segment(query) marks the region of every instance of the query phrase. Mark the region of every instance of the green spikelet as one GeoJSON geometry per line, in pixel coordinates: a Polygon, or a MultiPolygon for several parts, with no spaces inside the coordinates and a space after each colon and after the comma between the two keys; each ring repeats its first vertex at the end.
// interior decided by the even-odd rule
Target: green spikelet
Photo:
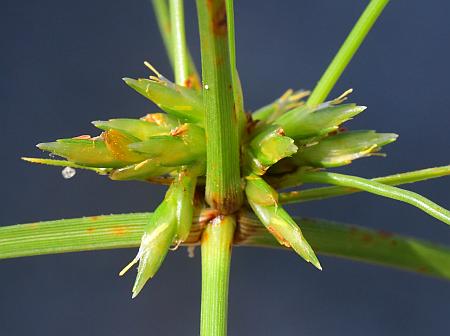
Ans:
{"type": "Polygon", "coordinates": [[[356,159],[373,155],[379,151],[381,147],[390,143],[397,139],[397,135],[392,133],[377,133],[374,131],[350,131],[328,137],[311,146],[300,149],[294,156],[295,162],[301,166],[322,167],[336,167],[349,164],[356,159]]]}
{"type": "Polygon", "coordinates": [[[266,128],[254,137],[250,142],[248,152],[247,150],[246,164],[248,173],[252,172],[258,175],[263,175],[267,170],[271,166],[283,158],[293,155],[298,149],[294,142],[294,140],[284,135],[283,130],[277,126],[271,126],[266,128]]]}
{"type": "Polygon", "coordinates": [[[80,165],[101,168],[117,168],[123,166],[123,162],[117,159],[108,149],[103,139],[102,138],[86,139],[78,139],[75,138],[71,139],[60,139],[55,142],[45,143],[41,143],[36,146],[40,149],[65,158],[68,160],[80,165]]]}
{"type": "Polygon", "coordinates": [[[135,298],[143,288],[146,282],[154,276],[160,267],[170,247],[174,241],[177,230],[177,221],[176,212],[173,210],[176,205],[176,199],[174,196],[174,185],[172,185],[167,192],[164,200],[157,208],[151,217],[149,222],[144,228],[144,233],[142,237],[140,247],[136,256],[119,274],[122,276],[134,265],[139,262],[138,272],[136,278],[132,291],[132,297],[135,298]]]}
{"type": "Polygon", "coordinates": [[[301,230],[295,222],[283,208],[278,203],[278,195],[275,190],[266,183],[262,178],[255,175],[249,175],[246,180],[246,186],[245,190],[248,202],[255,213],[260,220],[278,241],[283,246],[290,247],[308,262],[310,262],[317,268],[321,270],[321,266],[314,252],[309,244],[304,237],[301,230]]]}
{"type": "Polygon", "coordinates": [[[163,80],[154,77],[151,79],[138,79],[124,78],[125,83],[142,95],[152,101],[164,111],[186,122],[203,123],[204,117],[204,110],[201,95],[198,91],[180,86],[170,82],[165,79],[163,80]]]}
{"type": "Polygon", "coordinates": [[[341,124],[352,118],[366,109],[366,106],[357,106],[354,104],[344,104],[340,105],[324,107],[313,110],[305,105],[290,111],[273,122],[281,127],[282,127],[286,134],[296,140],[303,140],[324,135],[337,130],[341,124]]]}

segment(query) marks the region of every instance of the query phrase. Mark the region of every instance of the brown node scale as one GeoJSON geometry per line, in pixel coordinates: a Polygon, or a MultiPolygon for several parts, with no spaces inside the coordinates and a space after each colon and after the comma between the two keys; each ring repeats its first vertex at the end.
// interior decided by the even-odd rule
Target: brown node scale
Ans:
{"type": "Polygon", "coordinates": [[[228,191],[225,195],[217,193],[210,193],[207,199],[208,204],[213,208],[218,210],[221,215],[229,215],[234,213],[239,210],[240,206],[239,201],[238,203],[239,198],[237,192],[233,191],[228,191]]]}
{"type": "Polygon", "coordinates": [[[254,225],[253,226],[251,222],[245,220],[245,216],[241,216],[238,214],[236,221],[236,228],[234,236],[233,243],[239,245],[239,244],[243,244],[250,238],[258,231],[258,227],[254,225]]]}
{"type": "Polygon", "coordinates": [[[202,243],[205,243],[208,239],[208,235],[207,231],[203,231],[201,238],[202,243]]]}

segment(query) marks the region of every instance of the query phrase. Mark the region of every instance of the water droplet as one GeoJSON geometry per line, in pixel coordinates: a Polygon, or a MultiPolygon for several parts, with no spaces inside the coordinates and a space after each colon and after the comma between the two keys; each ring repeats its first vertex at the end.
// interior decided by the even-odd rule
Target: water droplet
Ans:
{"type": "Polygon", "coordinates": [[[205,90],[208,90],[209,89],[209,85],[207,84],[204,85],[205,90]]]}
{"type": "Polygon", "coordinates": [[[195,256],[195,247],[194,245],[190,245],[187,247],[188,257],[190,258],[194,258],[195,256]]]}
{"type": "Polygon", "coordinates": [[[70,167],[65,167],[61,172],[64,179],[69,179],[73,177],[76,173],[76,170],[70,167]]]}

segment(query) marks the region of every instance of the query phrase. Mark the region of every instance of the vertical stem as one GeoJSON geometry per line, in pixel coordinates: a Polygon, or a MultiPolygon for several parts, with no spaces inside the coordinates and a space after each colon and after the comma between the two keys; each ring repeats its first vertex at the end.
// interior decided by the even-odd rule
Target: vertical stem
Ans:
{"type": "Polygon", "coordinates": [[[220,214],[207,225],[202,236],[202,291],[201,314],[201,336],[225,336],[227,331],[227,312],[229,271],[234,230],[236,223],[233,215],[228,215],[239,209],[243,199],[240,177],[239,122],[238,112],[234,104],[232,73],[233,69],[230,63],[230,50],[228,42],[228,33],[227,10],[225,0],[197,0],[202,61],[203,97],[206,112],[205,119],[206,144],[207,148],[206,200],[210,206],[218,210],[220,214]]]}
{"type": "Polygon", "coordinates": [[[240,134],[241,136],[245,129],[247,120],[244,109],[243,95],[242,88],[239,76],[237,69],[236,60],[235,31],[234,16],[234,0],[226,0],[227,25],[228,31],[228,38],[230,58],[230,62],[232,81],[234,101],[234,105],[236,110],[236,113],[239,119],[238,122],[240,134]]]}
{"type": "Polygon", "coordinates": [[[175,82],[179,85],[184,86],[188,79],[188,54],[186,44],[185,34],[184,17],[184,0],[170,0],[170,13],[172,33],[173,62],[173,65],[175,77],[175,82]]]}
{"type": "Polygon", "coordinates": [[[242,191],[240,177],[240,166],[238,120],[234,106],[228,39],[227,18],[225,0],[197,0],[202,60],[203,96],[206,114],[205,119],[205,125],[207,153],[206,190],[206,199],[209,205],[224,214],[230,214],[237,210],[242,202],[242,191]]]}
{"type": "Polygon", "coordinates": [[[202,262],[202,286],[201,309],[201,336],[225,336],[227,332],[228,289],[230,264],[233,238],[236,223],[234,216],[219,216],[209,223],[203,233],[201,246],[202,262]]]}
{"type": "Polygon", "coordinates": [[[173,65],[173,57],[174,59],[173,53],[171,33],[171,25],[168,6],[167,0],[152,0],[152,3],[155,14],[162,39],[168,56],[173,65]]]}
{"type": "MultiPolygon", "coordinates": [[[[175,58],[173,46],[174,42],[172,38],[171,17],[169,11],[168,0],[152,0],[153,7],[161,35],[165,48],[172,65],[174,65],[175,58]]],[[[190,87],[199,88],[200,79],[191,55],[187,47],[186,48],[186,52],[188,59],[188,70],[189,82],[187,86],[190,87]]]]}
{"type": "Polygon", "coordinates": [[[368,33],[387,4],[390,0],[371,0],[371,1],[353,28],[338,52],[317,84],[307,102],[308,105],[316,105],[322,103],[326,98],[352,58],[364,40],[368,33]]]}

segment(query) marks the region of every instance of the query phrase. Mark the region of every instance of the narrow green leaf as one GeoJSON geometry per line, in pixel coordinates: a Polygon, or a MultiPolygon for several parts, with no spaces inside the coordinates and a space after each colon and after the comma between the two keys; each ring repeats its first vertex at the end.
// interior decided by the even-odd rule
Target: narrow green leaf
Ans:
{"type": "MultiPolygon", "coordinates": [[[[363,191],[364,190],[346,187],[335,186],[331,187],[326,187],[307,189],[296,191],[280,193],[279,196],[280,203],[284,204],[325,199],[333,197],[351,194],[363,191]]],[[[437,167],[396,174],[388,176],[375,178],[371,179],[371,181],[393,186],[398,185],[412,183],[450,175],[450,165],[437,167]]],[[[297,172],[299,173],[292,174],[288,180],[284,181],[284,184],[278,184],[277,187],[282,188],[293,187],[301,184],[299,176],[304,172],[297,172]]]]}
{"type": "Polygon", "coordinates": [[[449,225],[450,225],[450,211],[438,205],[424,197],[416,193],[406,190],[358,177],[335,173],[325,172],[305,172],[301,178],[304,182],[332,184],[340,186],[355,188],[359,189],[382,196],[405,202],[418,208],[439,220],[449,225]]]}
{"type": "MultiPolygon", "coordinates": [[[[321,219],[309,219],[296,218],[312,247],[320,254],[345,258],[357,261],[392,267],[445,279],[450,281],[450,247],[442,246],[421,240],[395,234],[381,230],[368,229],[360,226],[349,225],[321,219]]],[[[241,243],[246,246],[254,246],[279,248],[280,246],[276,240],[264,231],[258,230],[251,236],[242,239],[241,243]]],[[[246,227],[249,232],[258,224],[256,219],[248,216],[243,216],[240,220],[240,225],[246,227]]]]}
{"type": "MultiPolygon", "coordinates": [[[[157,21],[164,45],[170,60],[173,65],[174,63],[174,52],[172,34],[172,30],[167,0],[152,0],[153,7],[157,21]]],[[[184,86],[191,87],[196,89],[200,89],[200,81],[197,69],[187,46],[186,46],[188,57],[188,78],[189,82],[184,86]]]]}
{"type": "Polygon", "coordinates": [[[183,86],[189,86],[185,84],[189,83],[188,59],[188,52],[186,43],[185,32],[184,7],[184,0],[170,0],[169,3],[170,12],[171,36],[173,52],[173,66],[176,84],[183,86]]]}
{"type": "Polygon", "coordinates": [[[228,41],[228,45],[230,60],[230,65],[231,71],[234,102],[235,113],[238,119],[239,132],[239,136],[242,136],[246,126],[247,122],[247,117],[245,113],[244,106],[244,101],[241,83],[237,68],[236,59],[235,27],[234,14],[234,5],[233,0],[226,0],[225,3],[226,7],[227,23],[228,41]]]}
{"type": "MultiPolygon", "coordinates": [[[[450,280],[450,248],[424,241],[385,232],[318,219],[308,219],[296,218],[308,240],[316,251],[322,254],[393,267],[450,280]]],[[[145,226],[152,215],[151,213],[135,213],[129,214],[98,216],[14,225],[0,227],[0,259],[72,252],[138,247],[145,226]]],[[[235,234],[235,244],[242,246],[269,247],[282,247],[255,217],[242,212],[238,220],[240,230],[235,234]]],[[[199,232],[204,224],[196,216],[187,244],[199,244],[199,232]]]]}
{"type": "Polygon", "coordinates": [[[323,102],[333,88],[335,84],[340,77],[362,43],[387,4],[390,0],[371,0],[337,53],[317,84],[308,100],[307,105],[312,106],[317,105],[323,102]]]}

